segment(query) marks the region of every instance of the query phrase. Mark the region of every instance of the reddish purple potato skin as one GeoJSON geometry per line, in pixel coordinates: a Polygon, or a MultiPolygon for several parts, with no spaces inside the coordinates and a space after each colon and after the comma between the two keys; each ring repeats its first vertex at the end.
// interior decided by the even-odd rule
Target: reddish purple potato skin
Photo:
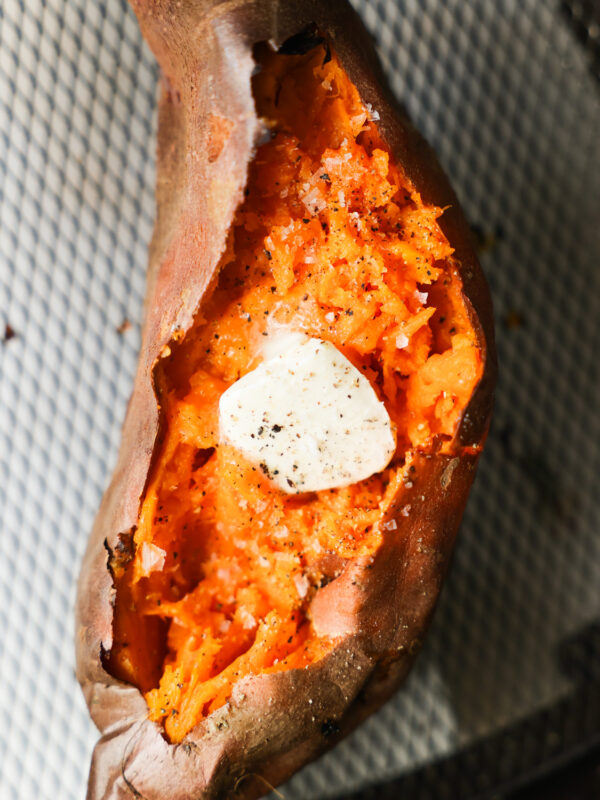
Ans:
{"type": "Polygon", "coordinates": [[[196,800],[212,798],[258,799],[338,741],[389,698],[406,676],[420,646],[442,583],[490,419],[496,368],[491,301],[463,215],[436,158],[388,92],[368,34],[345,0],[183,0],[131,0],[142,30],[162,69],[157,160],[157,219],[150,250],[143,338],[136,379],[124,426],[117,466],[96,518],[79,578],[76,627],[77,673],[92,717],[102,734],[93,753],[87,800],[196,800]],[[107,561],[120,536],[134,528],[159,428],[159,410],[152,381],[153,367],[176,331],[185,333],[215,276],[237,206],[242,200],[247,172],[260,131],[251,93],[252,48],[258,42],[267,40],[279,45],[312,24],[331,39],[342,65],[362,96],[380,115],[379,130],[425,202],[447,208],[440,223],[452,246],[484,360],[484,374],[462,418],[449,454],[417,455],[412,488],[402,489],[389,516],[397,521],[373,559],[355,561],[317,594],[310,610],[341,637],[329,656],[304,669],[247,677],[235,685],[230,702],[197,725],[178,746],[165,740],[161,727],[147,719],[147,706],[140,691],[113,678],[102,666],[111,647],[114,589],[107,561]],[[411,505],[409,517],[399,514],[404,505],[411,505]]]}

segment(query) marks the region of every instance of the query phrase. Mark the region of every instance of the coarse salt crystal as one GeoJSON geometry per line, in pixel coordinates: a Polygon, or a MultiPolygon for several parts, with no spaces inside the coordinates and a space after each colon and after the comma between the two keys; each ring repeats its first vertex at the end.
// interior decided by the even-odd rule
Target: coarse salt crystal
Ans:
{"type": "Polygon", "coordinates": [[[333,323],[335,319],[335,315],[334,312],[328,312],[325,316],[326,321],[329,323],[333,323]]]}
{"type": "Polygon", "coordinates": [[[360,129],[364,124],[367,118],[367,114],[364,111],[360,113],[351,117],[351,126],[354,130],[355,127],[360,129]]]}
{"type": "Polygon", "coordinates": [[[323,159],[323,165],[325,169],[329,172],[335,171],[335,169],[339,167],[342,163],[342,159],[338,156],[328,157],[323,159]]]}
{"type": "Polygon", "coordinates": [[[386,530],[396,530],[397,528],[397,523],[395,519],[391,519],[389,520],[383,524],[383,528],[386,530]]]}
{"type": "Polygon", "coordinates": [[[403,507],[400,512],[402,516],[407,517],[408,517],[411,509],[411,505],[409,504],[403,507]]]}
{"type": "Polygon", "coordinates": [[[163,570],[166,555],[166,551],[156,545],[150,543],[144,542],[141,549],[141,565],[143,572],[147,575],[153,572],[163,570]]]}
{"type": "Polygon", "coordinates": [[[241,607],[238,613],[244,629],[248,630],[254,628],[256,625],[256,620],[254,616],[245,608],[241,607]]]}
{"type": "Polygon", "coordinates": [[[399,349],[404,349],[408,346],[409,342],[409,338],[403,333],[399,333],[396,338],[396,347],[399,349]]]}
{"type": "Polygon", "coordinates": [[[225,634],[229,629],[231,625],[231,621],[226,619],[220,623],[219,628],[219,632],[225,634]]]}
{"type": "Polygon", "coordinates": [[[308,592],[310,584],[308,580],[305,575],[295,574],[293,579],[300,598],[304,598],[308,592]]]}
{"type": "Polygon", "coordinates": [[[361,229],[361,221],[359,212],[353,211],[355,212],[350,212],[350,214],[349,215],[352,221],[356,226],[357,230],[360,231],[361,229]]]}
{"type": "Polygon", "coordinates": [[[428,292],[421,292],[417,290],[415,292],[415,296],[417,299],[421,304],[425,304],[427,302],[428,296],[428,292]]]}
{"type": "Polygon", "coordinates": [[[310,191],[309,191],[301,198],[304,205],[310,212],[317,213],[323,210],[328,205],[323,195],[317,187],[315,187],[310,191]]]}
{"type": "Polygon", "coordinates": [[[371,121],[376,121],[380,120],[380,116],[379,112],[373,109],[371,105],[372,104],[367,103],[366,108],[368,112],[370,122],[371,121]]]}

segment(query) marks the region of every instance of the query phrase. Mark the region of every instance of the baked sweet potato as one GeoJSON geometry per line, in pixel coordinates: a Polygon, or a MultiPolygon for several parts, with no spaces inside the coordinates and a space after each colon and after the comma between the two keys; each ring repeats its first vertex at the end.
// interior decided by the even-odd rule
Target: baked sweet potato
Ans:
{"type": "MultiPolygon", "coordinates": [[[[239,0],[235,2],[133,0],[134,10],[162,69],[158,143],[157,220],[151,248],[145,323],[139,364],[115,474],[101,505],[82,568],[77,601],[77,671],[91,714],[103,734],[93,753],[88,798],[257,798],[329,747],[385,701],[405,677],[419,647],[440,587],[489,423],[495,370],[492,313],[488,291],[455,198],[433,155],[386,90],[368,35],[348,5],[340,0],[239,0]],[[314,485],[312,470],[281,474],[236,448],[219,434],[219,411],[225,391],[260,365],[266,341],[284,327],[334,346],[351,372],[364,376],[389,419],[394,442],[382,469],[352,481],[342,462],[330,482],[314,485]]],[[[266,443],[285,427],[270,420],[266,443]]],[[[352,418],[345,432],[350,436],[363,424],[352,418]]]]}

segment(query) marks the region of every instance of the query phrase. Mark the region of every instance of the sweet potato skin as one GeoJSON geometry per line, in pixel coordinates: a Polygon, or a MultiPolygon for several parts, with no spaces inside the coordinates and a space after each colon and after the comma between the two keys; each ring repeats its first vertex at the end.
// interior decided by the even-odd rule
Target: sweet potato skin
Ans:
{"type": "Polygon", "coordinates": [[[148,800],[234,797],[256,799],[336,742],[391,696],[411,667],[440,589],[489,422],[496,369],[491,302],[465,223],[454,195],[433,154],[386,89],[369,37],[351,8],[342,0],[186,0],[131,0],[144,35],[158,59],[163,75],[159,106],[157,220],[150,252],[145,324],[138,369],[125,423],[116,470],[101,505],[82,566],[78,589],[76,630],[77,672],[90,712],[102,735],[94,751],[88,789],[88,800],[142,797],[148,800]],[[278,45],[312,24],[331,38],[342,65],[362,97],[380,113],[379,130],[425,202],[448,208],[439,222],[453,248],[485,363],[483,377],[465,412],[450,454],[417,455],[411,489],[404,488],[391,514],[398,524],[369,563],[356,561],[335,580],[318,591],[310,610],[316,627],[342,637],[329,656],[305,669],[245,678],[236,685],[230,702],[196,726],[180,745],[168,744],[160,727],[147,719],[147,705],[139,690],[118,681],[104,670],[103,657],[111,648],[114,589],[108,561],[135,526],[155,446],[161,435],[159,408],[153,385],[153,367],[171,340],[185,332],[215,275],[235,211],[242,199],[247,170],[260,130],[251,94],[252,46],[269,39],[278,45]],[[399,512],[408,504],[412,510],[407,517],[399,512]]]}

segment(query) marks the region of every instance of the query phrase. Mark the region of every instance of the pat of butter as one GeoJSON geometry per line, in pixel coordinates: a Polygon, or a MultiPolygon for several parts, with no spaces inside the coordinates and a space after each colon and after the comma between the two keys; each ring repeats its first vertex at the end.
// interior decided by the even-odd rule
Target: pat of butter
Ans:
{"type": "Polygon", "coordinates": [[[305,337],[300,342],[289,340],[290,346],[262,363],[231,386],[221,396],[219,410],[221,440],[238,449],[247,459],[256,464],[279,488],[288,493],[316,491],[350,485],[384,469],[394,453],[396,444],[389,415],[367,379],[331,343],[305,337]]]}

